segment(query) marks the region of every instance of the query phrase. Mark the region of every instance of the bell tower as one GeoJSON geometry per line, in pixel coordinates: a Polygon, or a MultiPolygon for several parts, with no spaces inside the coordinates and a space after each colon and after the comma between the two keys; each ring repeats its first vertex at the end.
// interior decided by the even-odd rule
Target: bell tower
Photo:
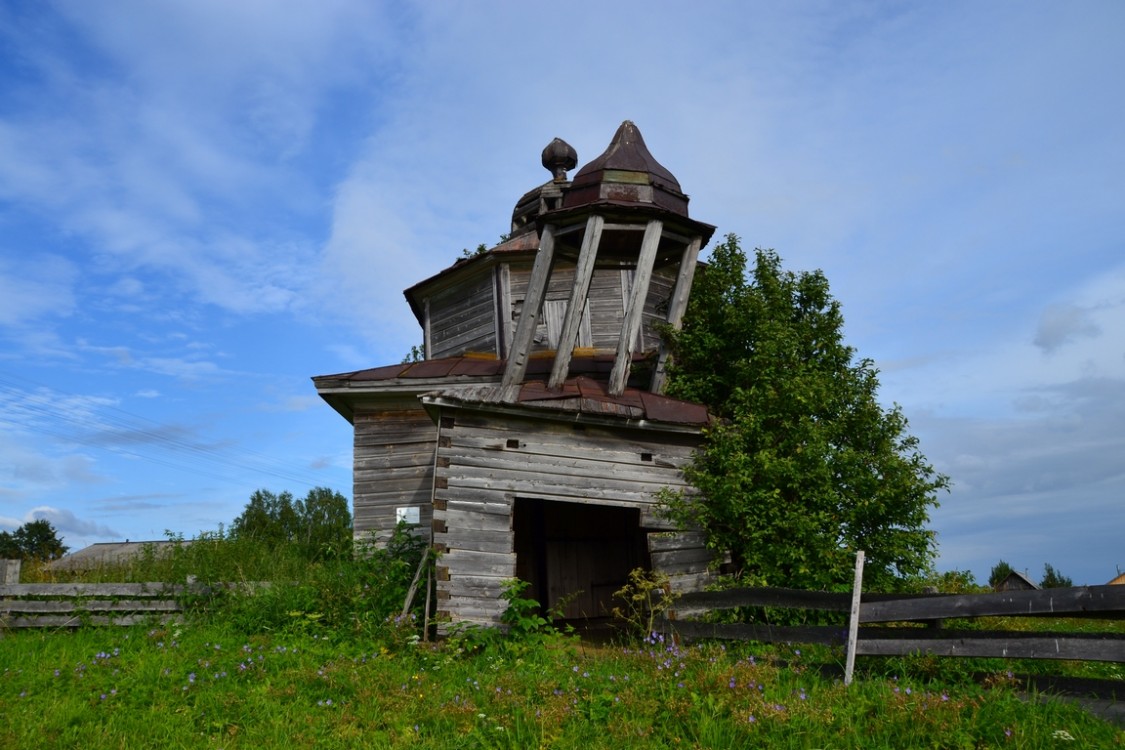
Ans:
{"type": "MultiPolygon", "coordinates": [[[[523,380],[555,260],[565,258],[575,263],[573,283],[547,388],[559,389],[567,378],[594,271],[597,266],[628,267],[634,270],[608,386],[610,395],[621,396],[628,380],[653,269],[658,264],[678,263],[679,269],[667,311],[666,323],[678,328],[685,310],[699,253],[716,228],[688,218],[688,200],[675,177],[652,156],[634,122],[623,121],[605,152],[581,168],[567,184],[564,171],[577,163],[572,147],[557,139],[544,150],[543,163],[556,176],[548,191],[534,191],[539,205],[527,207],[527,216],[533,215],[540,240],[521,314],[517,322],[501,385],[505,400],[511,400],[523,380]]],[[[662,393],[668,354],[662,346],[658,353],[649,391],[662,393]]]]}

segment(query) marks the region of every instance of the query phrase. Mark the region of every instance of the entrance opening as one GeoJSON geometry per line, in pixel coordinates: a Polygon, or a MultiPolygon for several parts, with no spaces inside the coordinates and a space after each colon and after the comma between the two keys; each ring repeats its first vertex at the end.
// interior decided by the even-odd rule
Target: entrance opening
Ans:
{"type": "Polygon", "coordinates": [[[626,584],[629,572],[638,567],[651,569],[645,536],[639,525],[639,509],[553,501],[533,498],[516,498],[513,523],[517,560],[517,577],[530,583],[527,594],[549,610],[570,597],[562,613],[565,620],[584,620],[608,618],[615,604],[613,594],[626,584]]]}

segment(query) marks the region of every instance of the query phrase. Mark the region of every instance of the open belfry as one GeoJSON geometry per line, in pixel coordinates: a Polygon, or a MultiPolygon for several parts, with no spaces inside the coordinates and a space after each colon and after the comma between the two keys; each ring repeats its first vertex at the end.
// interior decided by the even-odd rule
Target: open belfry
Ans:
{"type": "Polygon", "coordinates": [[[681,473],[710,418],[704,406],[663,396],[668,354],[661,345],[660,328],[681,324],[698,258],[715,228],[689,218],[687,198],[673,174],[652,156],[634,123],[622,122],[606,151],[567,178],[578,162],[575,150],[557,137],[543,150],[542,161],[552,178],[517,201],[507,240],[410,287],[404,293],[424,332],[424,360],[313,378],[318,393],[354,426],[354,515],[356,539],[383,542],[401,521],[425,533],[437,553],[436,588],[438,621],[495,624],[503,613],[502,582],[518,577],[530,583],[527,594],[549,609],[563,601],[566,618],[602,619],[614,607],[612,597],[635,567],[667,572],[678,590],[694,590],[706,583],[711,556],[699,531],[678,529],[660,513],[660,490],[687,488],[681,473]]]}

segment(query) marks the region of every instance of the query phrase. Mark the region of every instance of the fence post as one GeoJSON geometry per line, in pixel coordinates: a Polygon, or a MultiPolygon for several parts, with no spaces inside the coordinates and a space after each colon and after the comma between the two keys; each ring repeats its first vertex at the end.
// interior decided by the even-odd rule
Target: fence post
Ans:
{"type": "Polygon", "coordinates": [[[856,553],[855,573],[852,596],[844,682],[845,686],[850,685],[852,681],[857,644],[863,571],[865,552],[861,550],[856,553]]]}
{"type": "Polygon", "coordinates": [[[0,584],[6,585],[19,583],[21,567],[21,560],[16,559],[10,560],[0,560],[0,584]]]}

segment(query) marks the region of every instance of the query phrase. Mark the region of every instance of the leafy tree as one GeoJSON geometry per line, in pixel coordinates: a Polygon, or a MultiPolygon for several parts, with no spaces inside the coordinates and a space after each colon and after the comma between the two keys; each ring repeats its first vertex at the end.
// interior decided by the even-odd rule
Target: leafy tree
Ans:
{"type": "Polygon", "coordinates": [[[705,431],[705,442],[684,473],[703,498],[669,495],[667,508],[674,519],[704,528],[711,548],[729,553],[742,577],[759,584],[823,589],[850,583],[856,550],[866,550],[865,581],[873,588],[886,588],[930,569],[935,551],[934,534],[925,527],[938,491],[948,487],[948,478],[936,472],[919,451],[917,439],[907,433],[907,420],[898,406],[886,410],[877,400],[878,370],[843,343],[843,317],[822,272],[796,274],[783,270],[777,253],[758,249],[754,271],[747,277],[747,260],[735,235],[728,235],[698,274],[681,331],[666,331],[674,355],[668,390],[671,395],[705,404],[720,420],[705,431]]]}
{"type": "Polygon", "coordinates": [[[352,523],[348,500],[341,494],[320,486],[311,490],[303,500],[294,501],[292,494],[286,491],[276,495],[268,490],[255,490],[243,511],[231,524],[230,535],[234,538],[250,538],[273,546],[296,545],[310,561],[351,553],[352,523]]]}
{"type": "Polygon", "coordinates": [[[294,510],[300,521],[299,542],[304,548],[308,557],[335,556],[350,552],[352,536],[352,520],[347,499],[342,495],[327,488],[319,487],[310,490],[304,499],[296,502],[294,510]]]}
{"type": "Polygon", "coordinates": [[[69,549],[59,538],[56,530],[50,522],[45,519],[38,519],[24,524],[11,533],[7,532],[0,532],[0,559],[53,560],[62,557],[69,549]]]}
{"type": "Polygon", "coordinates": [[[0,531],[0,559],[22,559],[22,552],[12,533],[5,531],[0,531]]]}
{"type": "Polygon", "coordinates": [[[1071,578],[1064,576],[1054,569],[1051,564],[1046,563],[1044,567],[1044,575],[1040,583],[1040,588],[1044,589],[1051,588],[1068,588],[1074,585],[1071,578]]]}
{"type": "Polygon", "coordinates": [[[990,586],[995,587],[1003,581],[1015,571],[1006,561],[1000,560],[991,570],[988,581],[990,586]]]}

